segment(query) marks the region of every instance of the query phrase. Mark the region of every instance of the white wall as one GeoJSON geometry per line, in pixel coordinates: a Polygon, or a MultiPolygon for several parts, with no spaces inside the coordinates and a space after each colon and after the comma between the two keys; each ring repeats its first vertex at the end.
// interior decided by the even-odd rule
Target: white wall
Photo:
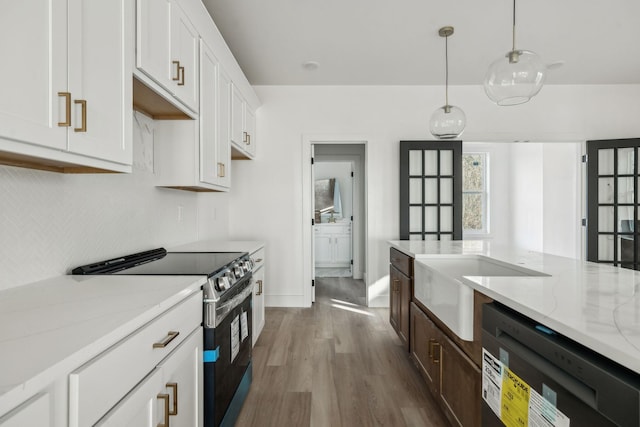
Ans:
{"type": "Polygon", "coordinates": [[[58,275],[67,274],[72,267],[120,255],[162,246],[167,247],[203,238],[227,238],[228,204],[224,194],[200,194],[154,187],[153,162],[153,121],[140,114],[134,114],[134,172],[130,174],[69,175],[11,167],[0,166],[0,289],[10,288],[58,275]],[[178,206],[182,206],[183,220],[178,222],[178,206]],[[212,219],[212,212],[216,212],[218,219],[212,219]]]}
{"type": "MultiPolygon", "coordinates": [[[[388,299],[388,240],[398,238],[398,141],[432,139],[428,133],[428,121],[431,114],[442,102],[441,87],[374,87],[362,86],[334,87],[258,86],[256,90],[263,103],[257,114],[258,159],[253,162],[236,162],[232,176],[234,189],[230,196],[230,232],[233,236],[264,240],[267,244],[270,267],[267,271],[267,305],[306,305],[301,260],[303,227],[310,225],[310,218],[302,218],[302,202],[301,171],[303,134],[349,135],[366,136],[368,168],[367,202],[369,213],[368,272],[369,304],[384,304],[388,299]],[[253,197],[245,197],[249,190],[253,197]]],[[[615,86],[548,86],[530,103],[514,107],[498,107],[490,103],[480,86],[450,87],[450,100],[465,111],[469,122],[463,140],[486,142],[510,140],[565,141],[633,137],[640,134],[640,85],[619,85],[615,86]]]]}

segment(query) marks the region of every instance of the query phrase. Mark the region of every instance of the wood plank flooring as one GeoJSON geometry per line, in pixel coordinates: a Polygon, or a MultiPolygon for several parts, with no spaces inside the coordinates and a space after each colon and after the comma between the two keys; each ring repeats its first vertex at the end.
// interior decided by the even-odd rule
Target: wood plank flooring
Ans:
{"type": "MultiPolygon", "coordinates": [[[[322,279],[331,283],[317,286],[316,301],[312,308],[267,308],[265,327],[254,348],[253,357],[253,383],[238,420],[235,426],[286,427],[419,426],[432,427],[449,426],[444,416],[431,397],[422,379],[389,324],[388,309],[367,308],[350,301],[349,292],[356,296],[359,291],[353,289],[340,296],[333,290],[342,279],[322,279]]],[[[354,288],[360,284],[350,283],[354,288]]]]}

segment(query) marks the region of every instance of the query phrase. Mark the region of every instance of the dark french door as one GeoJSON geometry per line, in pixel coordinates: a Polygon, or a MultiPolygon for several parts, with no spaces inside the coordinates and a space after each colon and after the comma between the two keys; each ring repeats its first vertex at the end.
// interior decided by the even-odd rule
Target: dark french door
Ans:
{"type": "Polygon", "coordinates": [[[587,259],[591,261],[610,264],[638,270],[640,266],[640,226],[640,199],[638,195],[640,180],[638,166],[640,139],[620,139],[616,140],[607,140],[587,141],[587,259]]]}
{"type": "Polygon", "coordinates": [[[462,141],[400,141],[400,240],[462,240],[462,141]]]}

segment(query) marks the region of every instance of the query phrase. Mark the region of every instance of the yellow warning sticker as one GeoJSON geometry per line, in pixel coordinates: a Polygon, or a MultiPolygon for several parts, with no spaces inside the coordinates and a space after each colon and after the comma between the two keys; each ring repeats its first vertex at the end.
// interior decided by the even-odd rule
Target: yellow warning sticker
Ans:
{"type": "Polygon", "coordinates": [[[504,424],[508,427],[524,427],[528,426],[529,399],[530,393],[530,386],[521,379],[508,368],[504,367],[501,401],[501,418],[504,424]]]}

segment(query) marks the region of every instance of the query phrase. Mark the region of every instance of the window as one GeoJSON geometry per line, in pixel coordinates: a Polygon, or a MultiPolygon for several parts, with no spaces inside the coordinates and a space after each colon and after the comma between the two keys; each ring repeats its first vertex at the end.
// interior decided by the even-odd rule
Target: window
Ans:
{"type": "Polygon", "coordinates": [[[487,178],[488,164],[488,153],[464,153],[462,157],[463,171],[463,231],[467,234],[489,234],[488,207],[488,182],[487,178]]]}

